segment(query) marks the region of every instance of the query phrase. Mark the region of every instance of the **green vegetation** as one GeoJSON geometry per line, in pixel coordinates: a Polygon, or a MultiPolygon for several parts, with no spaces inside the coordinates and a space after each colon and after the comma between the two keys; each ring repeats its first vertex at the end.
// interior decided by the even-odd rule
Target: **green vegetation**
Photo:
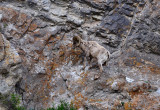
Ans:
{"type": "MultiPolygon", "coordinates": [[[[20,107],[21,100],[20,102],[21,97],[18,95],[13,93],[9,95],[4,95],[0,94],[0,102],[2,102],[2,104],[6,105],[6,107],[10,110],[27,110],[25,107],[21,106],[20,107]]],[[[53,105],[54,106],[45,110],[78,110],[73,106],[72,102],[70,105],[68,102],[62,101],[61,102],[57,107],[53,107],[55,106],[53,105]]],[[[33,108],[32,110],[34,110],[33,108]]],[[[43,108],[42,110],[44,110],[43,108]]]]}
{"type": "Polygon", "coordinates": [[[5,29],[8,25],[6,22],[4,25],[4,27],[5,29]]]}
{"type": "Polygon", "coordinates": [[[8,96],[6,95],[2,95],[0,92],[0,102],[3,104],[5,104],[6,100],[8,96]]]}
{"type": "Polygon", "coordinates": [[[54,106],[51,108],[46,109],[48,110],[78,110],[72,105],[74,104],[70,104],[64,101],[61,101],[61,102],[57,107],[56,109],[54,106]]]}
{"type": "Polygon", "coordinates": [[[16,110],[27,110],[23,107],[18,105],[20,105],[20,99],[21,97],[19,95],[15,94],[11,94],[11,99],[10,99],[12,107],[14,107],[11,109],[16,110]]]}
{"type": "Polygon", "coordinates": [[[21,97],[20,96],[16,94],[4,95],[0,94],[0,102],[5,105],[6,105],[6,107],[10,110],[26,110],[24,107],[20,106],[20,99],[21,97]]]}

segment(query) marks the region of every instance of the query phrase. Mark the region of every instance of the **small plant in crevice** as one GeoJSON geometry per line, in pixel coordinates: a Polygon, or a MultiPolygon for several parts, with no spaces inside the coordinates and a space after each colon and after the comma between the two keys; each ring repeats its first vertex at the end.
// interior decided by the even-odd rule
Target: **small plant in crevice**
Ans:
{"type": "Polygon", "coordinates": [[[20,106],[20,99],[21,97],[19,95],[15,94],[11,94],[11,99],[10,97],[11,105],[13,108],[13,110],[27,110],[22,106],[20,106]]]}
{"type": "Polygon", "coordinates": [[[8,25],[7,23],[6,23],[4,24],[3,25],[5,29],[8,25]]]}
{"type": "Polygon", "coordinates": [[[1,104],[5,105],[8,110],[27,110],[22,106],[20,106],[20,98],[22,98],[18,95],[13,93],[11,94],[4,95],[0,94],[0,100],[1,104]]]}
{"type": "Polygon", "coordinates": [[[0,92],[0,102],[1,104],[5,104],[7,101],[8,95],[2,95],[0,92]]]}
{"type": "MultiPolygon", "coordinates": [[[[20,106],[21,100],[20,102],[21,98],[18,94],[11,93],[13,94],[5,95],[0,94],[0,104],[1,104],[5,105],[8,110],[26,110],[28,109],[23,106],[20,106]]],[[[70,105],[68,102],[62,101],[61,102],[56,108],[53,104],[53,107],[46,109],[40,109],[43,110],[77,110],[72,103],[70,105]]],[[[33,110],[35,109],[31,109],[29,110],[33,110]]]]}
{"type": "Polygon", "coordinates": [[[77,110],[72,103],[70,104],[64,101],[60,101],[62,102],[56,107],[55,108],[53,104],[53,107],[46,109],[49,110],[77,110]]]}

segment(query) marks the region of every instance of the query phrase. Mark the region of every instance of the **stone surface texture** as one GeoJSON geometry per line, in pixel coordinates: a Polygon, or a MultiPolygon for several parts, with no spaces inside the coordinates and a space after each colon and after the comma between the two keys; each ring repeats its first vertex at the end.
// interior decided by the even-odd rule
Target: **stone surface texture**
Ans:
{"type": "Polygon", "coordinates": [[[53,102],[56,106],[62,100],[73,103],[77,109],[82,110],[148,110],[160,110],[160,0],[0,0],[0,94],[8,94],[14,92],[21,95],[23,100],[23,103],[27,109],[33,109],[38,110],[52,106],[53,102]],[[107,66],[104,66],[104,71],[98,79],[94,77],[100,73],[99,69],[93,61],[92,68],[88,62],[86,67],[83,66],[83,58],[81,49],[72,49],[72,38],[75,36],[81,36],[83,39],[96,41],[111,52],[111,56],[107,66]]]}

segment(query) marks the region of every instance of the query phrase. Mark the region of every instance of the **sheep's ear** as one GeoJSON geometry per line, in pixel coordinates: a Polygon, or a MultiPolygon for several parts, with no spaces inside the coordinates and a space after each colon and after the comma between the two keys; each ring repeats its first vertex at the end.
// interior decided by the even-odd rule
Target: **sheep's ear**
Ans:
{"type": "Polygon", "coordinates": [[[74,37],[73,38],[73,44],[78,46],[80,44],[81,38],[77,36],[76,36],[74,37]]]}

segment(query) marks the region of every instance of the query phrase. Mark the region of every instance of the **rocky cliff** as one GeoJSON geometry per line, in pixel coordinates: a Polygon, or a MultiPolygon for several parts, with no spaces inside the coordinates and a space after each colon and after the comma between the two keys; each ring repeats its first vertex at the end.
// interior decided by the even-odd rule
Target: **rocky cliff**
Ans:
{"type": "Polygon", "coordinates": [[[22,101],[25,107],[38,110],[52,106],[53,103],[58,104],[61,100],[65,100],[74,104],[77,109],[82,110],[127,110],[131,109],[135,110],[139,109],[150,110],[160,110],[160,0],[0,0],[0,81],[0,94],[8,94],[14,92],[21,95],[23,100],[22,101]],[[99,69],[96,65],[96,61],[91,68],[89,64],[85,67],[83,65],[82,51],[78,49],[72,49],[72,38],[75,36],[80,36],[87,41],[92,40],[96,41],[110,51],[112,56],[104,70],[100,78],[95,80],[95,75],[99,74],[99,69]]]}

